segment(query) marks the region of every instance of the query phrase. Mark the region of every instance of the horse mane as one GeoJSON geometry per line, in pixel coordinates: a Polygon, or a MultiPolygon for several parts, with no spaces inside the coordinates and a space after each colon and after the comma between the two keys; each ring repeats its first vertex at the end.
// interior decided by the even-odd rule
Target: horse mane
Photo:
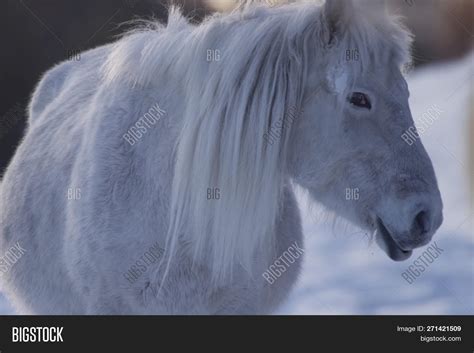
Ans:
{"type": "Polygon", "coordinates": [[[377,32],[365,21],[360,9],[354,15],[353,23],[341,36],[339,43],[327,45],[328,29],[321,7],[311,2],[272,7],[256,4],[247,5],[229,14],[212,15],[199,25],[189,24],[177,8],[171,8],[167,26],[150,22],[129,33],[115,44],[104,66],[105,81],[123,80],[142,86],[155,86],[166,77],[170,78],[167,82],[179,81],[186,88],[183,126],[176,145],[174,173],[171,193],[170,220],[166,246],[169,262],[174,258],[181,244],[186,244],[195,260],[209,264],[213,280],[217,282],[232,279],[232,269],[238,266],[251,273],[257,256],[276,255],[273,236],[281,205],[284,188],[288,186],[286,159],[291,125],[283,127],[280,138],[269,146],[263,137],[268,130],[302,108],[304,90],[310,67],[317,67],[319,59],[326,55],[326,62],[342,62],[341,50],[355,46],[362,50],[361,57],[381,57],[388,54],[401,63],[407,56],[409,34],[394,20],[370,18],[381,28],[377,32]],[[220,50],[220,61],[206,61],[207,50],[220,50]],[[216,189],[220,191],[220,200],[207,200],[207,192],[216,189]]]}

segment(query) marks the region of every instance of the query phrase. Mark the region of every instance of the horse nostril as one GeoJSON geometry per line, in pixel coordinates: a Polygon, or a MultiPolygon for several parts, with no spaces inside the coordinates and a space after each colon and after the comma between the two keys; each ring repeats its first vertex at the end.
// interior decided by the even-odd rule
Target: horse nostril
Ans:
{"type": "Polygon", "coordinates": [[[429,217],[427,212],[423,210],[418,213],[415,218],[414,223],[414,229],[417,234],[418,235],[422,235],[428,232],[429,232],[430,228],[429,223],[429,217]]]}

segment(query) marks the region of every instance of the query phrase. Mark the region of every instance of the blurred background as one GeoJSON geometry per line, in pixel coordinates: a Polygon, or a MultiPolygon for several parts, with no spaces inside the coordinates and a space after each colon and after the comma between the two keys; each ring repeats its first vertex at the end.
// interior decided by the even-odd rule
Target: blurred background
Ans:
{"type": "MultiPolygon", "coordinates": [[[[411,93],[410,101],[415,122],[423,122],[427,111],[435,105],[442,111],[427,128],[421,137],[434,163],[444,202],[444,223],[437,235],[438,245],[444,249],[439,258],[410,285],[400,276],[424,250],[419,250],[408,261],[400,263],[390,262],[375,245],[367,244],[365,235],[344,222],[332,222],[332,216],[316,206],[303,213],[307,247],[305,266],[298,286],[281,312],[285,314],[474,314],[474,53],[474,0],[386,0],[392,11],[399,13],[415,36],[413,51],[413,64],[405,69],[411,93]]],[[[0,54],[0,178],[4,172],[24,132],[26,116],[25,110],[32,91],[43,73],[53,65],[64,60],[80,60],[80,53],[84,50],[114,41],[117,35],[130,28],[129,20],[140,18],[153,18],[166,23],[167,9],[171,3],[181,5],[186,16],[196,24],[215,11],[229,11],[236,5],[234,0],[176,0],[172,1],[146,0],[5,0],[0,5],[0,38],[4,46],[0,54]]],[[[0,313],[15,313],[7,302],[0,297],[0,313]]],[[[273,5],[279,0],[266,0],[273,5]]],[[[307,202],[300,196],[301,206],[307,202]]],[[[379,0],[364,0],[369,4],[379,0]]]]}

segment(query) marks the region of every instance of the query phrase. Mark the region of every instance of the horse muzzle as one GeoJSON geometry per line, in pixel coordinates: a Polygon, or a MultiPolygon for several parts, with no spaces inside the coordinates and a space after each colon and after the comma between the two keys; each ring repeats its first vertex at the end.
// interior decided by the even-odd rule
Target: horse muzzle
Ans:
{"type": "Polygon", "coordinates": [[[441,224],[443,219],[442,212],[442,203],[439,194],[426,194],[424,195],[415,195],[405,200],[398,200],[394,202],[386,202],[383,213],[376,218],[376,242],[387,254],[393,261],[402,261],[408,259],[411,255],[413,249],[426,245],[430,242],[434,234],[441,224]]]}

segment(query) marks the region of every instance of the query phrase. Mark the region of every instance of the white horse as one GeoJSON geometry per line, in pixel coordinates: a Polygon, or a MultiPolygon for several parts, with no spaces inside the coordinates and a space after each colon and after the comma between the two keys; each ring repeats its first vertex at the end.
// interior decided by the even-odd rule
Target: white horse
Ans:
{"type": "Polygon", "coordinates": [[[410,34],[382,8],[340,0],[328,0],[323,6],[310,2],[273,6],[248,4],[229,14],[214,15],[199,25],[189,24],[176,9],[171,9],[167,26],[151,23],[112,44],[82,53],[80,61],[63,62],[46,73],[31,98],[28,130],[1,184],[0,249],[2,253],[17,243],[27,252],[2,276],[3,289],[20,313],[49,314],[202,314],[271,313],[283,302],[299,275],[302,256],[284,266],[270,285],[263,275],[289,247],[303,245],[299,211],[293,192],[294,183],[307,190],[311,198],[368,231],[375,231],[377,241],[394,261],[409,258],[412,249],[427,244],[442,221],[442,204],[431,162],[418,137],[409,143],[402,137],[414,125],[408,104],[408,88],[399,68],[409,59],[410,34]]]}

